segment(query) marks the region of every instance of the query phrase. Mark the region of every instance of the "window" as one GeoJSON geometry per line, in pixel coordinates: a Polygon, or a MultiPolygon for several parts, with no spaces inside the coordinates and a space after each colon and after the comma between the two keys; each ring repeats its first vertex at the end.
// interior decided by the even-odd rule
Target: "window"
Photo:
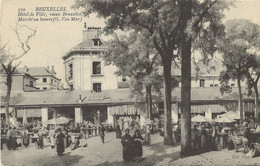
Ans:
{"type": "Polygon", "coordinates": [[[47,90],[47,87],[43,87],[43,90],[47,90]]]}
{"type": "Polygon", "coordinates": [[[99,46],[99,40],[96,39],[92,41],[94,41],[94,46],[99,46]]]}
{"type": "Polygon", "coordinates": [[[51,78],[51,85],[53,85],[53,80],[51,78]]]}
{"type": "Polygon", "coordinates": [[[46,83],[47,82],[47,78],[43,78],[43,83],[46,83]]]}
{"type": "Polygon", "coordinates": [[[126,76],[122,76],[122,82],[126,82],[126,76]]]}
{"type": "Polygon", "coordinates": [[[30,81],[30,87],[33,87],[33,81],[30,81]]]}
{"type": "Polygon", "coordinates": [[[215,87],[218,87],[218,84],[215,84],[215,87]]]}
{"type": "Polygon", "coordinates": [[[213,84],[210,84],[210,87],[213,87],[213,84]]]}
{"type": "Polygon", "coordinates": [[[73,89],[73,84],[72,85],[71,83],[70,88],[73,89]]]}
{"type": "Polygon", "coordinates": [[[101,83],[93,83],[93,91],[96,92],[101,92],[101,83]]]}
{"type": "Polygon", "coordinates": [[[206,80],[202,79],[200,81],[200,87],[205,87],[205,81],[206,80]]]}
{"type": "Polygon", "coordinates": [[[69,64],[69,77],[67,78],[72,79],[73,77],[73,64],[69,64]]]}
{"type": "Polygon", "coordinates": [[[234,87],[235,85],[236,84],[231,84],[231,87],[234,87]]]}
{"type": "Polygon", "coordinates": [[[101,74],[101,62],[93,62],[93,74],[101,74]]]}

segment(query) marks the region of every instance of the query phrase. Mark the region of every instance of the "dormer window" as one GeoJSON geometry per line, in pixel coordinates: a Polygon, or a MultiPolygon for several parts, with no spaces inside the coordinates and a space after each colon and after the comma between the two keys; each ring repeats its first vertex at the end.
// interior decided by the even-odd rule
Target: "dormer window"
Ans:
{"type": "Polygon", "coordinates": [[[99,40],[101,39],[93,39],[93,42],[94,46],[99,46],[103,43],[99,40]]]}

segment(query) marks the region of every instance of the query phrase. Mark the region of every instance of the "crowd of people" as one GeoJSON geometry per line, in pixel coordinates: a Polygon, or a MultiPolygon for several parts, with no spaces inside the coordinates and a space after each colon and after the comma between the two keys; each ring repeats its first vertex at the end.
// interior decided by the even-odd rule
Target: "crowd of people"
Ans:
{"type": "Polygon", "coordinates": [[[10,127],[1,125],[1,149],[3,149],[3,144],[6,143],[7,150],[15,150],[22,146],[27,147],[31,143],[33,143],[37,149],[42,149],[47,146],[50,146],[53,150],[56,146],[57,154],[60,155],[63,153],[65,148],[71,146],[71,149],[74,149],[78,147],[80,142],[79,141],[80,138],[86,139],[88,137],[99,134],[103,137],[102,141],[104,144],[104,134],[106,129],[103,125],[100,128],[90,122],[85,121],[84,123],[78,124],[75,125],[74,121],[70,121],[69,123],[61,125],[45,125],[39,120],[33,120],[26,124],[18,123],[19,125],[16,127],[12,125],[10,127]]]}
{"type": "Polygon", "coordinates": [[[259,137],[257,141],[253,138],[252,131],[260,132],[260,124],[255,122],[256,121],[250,121],[249,124],[246,120],[243,125],[238,125],[238,122],[232,123],[198,123],[194,124],[192,129],[191,132],[191,143],[193,151],[197,152],[198,153],[211,150],[217,150],[218,146],[220,143],[220,139],[219,135],[223,135],[223,141],[226,147],[230,150],[234,149],[235,148],[233,140],[235,138],[243,140],[246,139],[247,145],[248,147],[252,142],[253,140],[259,143],[260,143],[260,139],[259,137]]]}

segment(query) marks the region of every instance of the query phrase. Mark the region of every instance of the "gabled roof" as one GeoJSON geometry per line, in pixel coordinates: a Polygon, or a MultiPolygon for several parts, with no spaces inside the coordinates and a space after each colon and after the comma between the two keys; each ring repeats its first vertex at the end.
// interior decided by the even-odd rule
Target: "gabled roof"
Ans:
{"type": "Polygon", "coordinates": [[[28,73],[33,76],[41,76],[50,75],[54,75],[55,72],[51,70],[46,69],[48,68],[42,67],[32,67],[28,68],[28,73]]]}

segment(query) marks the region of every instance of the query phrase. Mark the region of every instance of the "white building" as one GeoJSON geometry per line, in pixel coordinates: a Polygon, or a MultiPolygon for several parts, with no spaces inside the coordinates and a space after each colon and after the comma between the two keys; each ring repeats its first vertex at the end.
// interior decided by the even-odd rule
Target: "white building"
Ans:
{"type": "Polygon", "coordinates": [[[102,90],[117,89],[118,87],[118,82],[122,82],[122,78],[115,75],[116,67],[111,65],[107,66],[104,63],[102,56],[105,52],[105,46],[100,36],[100,32],[101,28],[89,27],[88,29],[83,31],[83,41],[79,44],[71,49],[63,58],[65,67],[65,73],[66,79],[69,85],[72,89],[79,90],[91,90],[95,92],[101,92],[102,90]]]}
{"type": "Polygon", "coordinates": [[[46,69],[46,67],[32,67],[28,68],[28,73],[32,76],[37,79],[36,82],[36,87],[41,90],[46,90],[59,89],[60,87],[60,85],[61,79],[60,79],[56,77],[56,73],[53,65],[51,69],[50,69],[48,65],[46,69]]]}

